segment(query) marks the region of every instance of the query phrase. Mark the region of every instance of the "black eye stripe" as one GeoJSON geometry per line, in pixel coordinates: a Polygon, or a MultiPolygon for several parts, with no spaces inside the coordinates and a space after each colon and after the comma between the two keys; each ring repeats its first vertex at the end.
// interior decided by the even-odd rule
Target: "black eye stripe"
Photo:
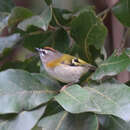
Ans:
{"type": "Polygon", "coordinates": [[[46,52],[48,51],[44,50],[39,51],[45,55],[48,53],[46,52]]]}
{"type": "Polygon", "coordinates": [[[79,58],[76,58],[72,59],[72,60],[70,65],[73,66],[78,66],[80,63],[78,59],[79,58]]]}
{"type": "Polygon", "coordinates": [[[78,59],[76,58],[75,57],[74,62],[80,63],[78,59]]]}
{"type": "Polygon", "coordinates": [[[41,52],[44,54],[46,54],[46,52],[44,51],[41,52]]]}

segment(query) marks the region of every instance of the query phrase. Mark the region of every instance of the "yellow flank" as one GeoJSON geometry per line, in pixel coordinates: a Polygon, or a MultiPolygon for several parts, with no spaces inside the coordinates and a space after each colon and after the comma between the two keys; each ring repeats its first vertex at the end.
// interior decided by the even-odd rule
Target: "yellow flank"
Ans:
{"type": "MultiPolygon", "coordinates": [[[[64,55],[59,58],[51,61],[46,64],[48,66],[46,67],[53,68],[60,65],[61,63],[68,64],[68,65],[72,63],[72,59],[75,59],[75,57],[67,54],[62,54],[64,55]]],[[[74,65],[84,65],[88,63],[80,59],[77,60],[80,62],[74,65]]]]}
{"type": "Polygon", "coordinates": [[[51,61],[47,63],[47,67],[52,68],[53,68],[61,64],[62,63],[66,64],[70,64],[72,59],[75,57],[65,54],[62,54],[64,55],[59,58],[51,61]]]}

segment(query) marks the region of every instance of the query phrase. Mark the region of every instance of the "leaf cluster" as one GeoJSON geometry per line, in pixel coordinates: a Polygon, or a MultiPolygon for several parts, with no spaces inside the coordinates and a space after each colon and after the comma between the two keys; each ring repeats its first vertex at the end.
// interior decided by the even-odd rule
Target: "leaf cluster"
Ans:
{"type": "MultiPolygon", "coordinates": [[[[107,57],[105,48],[104,47],[104,42],[107,36],[107,29],[103,22],[102,16],[96,14],[94,8],[90,6],[73,11],[53,7],[53,2],[50,0],[46,0],[41,4],[45,5],[37,11],[33,11],[36,9],[29,9],[21,7],[17,7],[8,0],[4,1],[0,0],[0,34],[3,34],[4,30],[8,29],[9,36],[0,37],[0,113],[0,130],[39,130],[43,129],[50,130],[129,130],[130,128],[130,86],[129,82],[125,83],[119,83],[114,77],[126,69],[130,71],[130,48],[123,48],[120,53],[119,50],[115,50],[111,56],[107,57]],[[34,49],[38,47],[42,48],[46,46],[50,46],[62,52],[77,56],[98,67],[95,72],[90,72],[90,74],[85,76],[83,80],[78,84],[74,84],[61,92],[60,91],[62,84],[48,76],[42,67],[38,56],[34,49]]],[[[110,9],[120,22],[126,27],[130,27],[130,2],[127,0],[120,0],[117,4],[110,9]]]]}

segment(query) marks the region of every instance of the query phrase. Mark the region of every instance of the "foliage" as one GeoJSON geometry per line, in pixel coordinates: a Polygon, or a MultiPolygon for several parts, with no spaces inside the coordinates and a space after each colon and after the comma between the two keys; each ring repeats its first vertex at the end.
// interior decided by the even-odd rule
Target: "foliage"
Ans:
{"type": "MultiPolygon", "coordinates": [[[[39,130],[43,129],[50,130],[108,130],[129,130],[130,128],[129,121],[130,123],[130,91],[129,82],[125,83],[119,83],[114,77],[126,69],[130,72],[130,48],[124,49],[119,53],[116,49],[111,56],[107,57],[104,47],[104,42],[107,35],[107,29],[103,22],[103,20],[100,16],[96,15],[94,8],[90,6],[75,11],[71,11],[64,9],[54,8],[52,0],[44,0],[44,7],[40,9],[40,13],[38,13],[33,10],[21,7],[17,7],[12,3],[7,0],[3,1],[0,1],[0,35],[6,27],[7,28],[10,36],[0,37],[0,103],[0,130],[39,130]],[[71,54],[81,58],[98,67],[95,72],[91,72],[89,77],[85,75],[87,80],[81,82],[73,85],[60,92],[62,85],[60,82],[56,81],[43,72],[44,68],[40,70],[41,66],[40,61],[35,50],[36,47],[50,46],[62,52],[71,54]],[[100,61],[96,62],[98,58],[100,61]]],[[[130,27],[130,2],[127,0],[120,0],[111,10],[120,22],[126,27],[130,27]]]]}

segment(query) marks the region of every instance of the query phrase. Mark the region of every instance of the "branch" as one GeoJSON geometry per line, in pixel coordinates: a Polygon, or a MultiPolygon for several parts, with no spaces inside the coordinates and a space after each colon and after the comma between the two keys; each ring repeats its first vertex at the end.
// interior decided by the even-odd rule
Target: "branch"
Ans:
{"type": "Polygon", "coordinates": [[[57,18],[54,11],[52,9],[52,14],[57,25],[67,31],[71,30],[70,29],[70,27],[65,26],[60,24],[60,23],[57,18]]]}
{"type": "Polygon", "coordinates": [[[98,14],[97,16],[100,17],[106,15],[110,10],[111,12],[111,8],[108,8],[98,14]]]}
{"type": "Polygon", "coordinates": [[[128,33],[128,28],[124,28],[124,32],[122,38],[121,44],[120,47],[121,49],[125,48],[125,44],[127,39],[128,33]]]}
{"type": "Polygon", "coordinates": [[[116,52],[117,53],[115,54],[119,56],[122,52],[124,50],[127,38],[128,34],[128,28],[124,28],[124,32],[122,38],[121,43],[119,48],[117,48],[116,52]]]}

